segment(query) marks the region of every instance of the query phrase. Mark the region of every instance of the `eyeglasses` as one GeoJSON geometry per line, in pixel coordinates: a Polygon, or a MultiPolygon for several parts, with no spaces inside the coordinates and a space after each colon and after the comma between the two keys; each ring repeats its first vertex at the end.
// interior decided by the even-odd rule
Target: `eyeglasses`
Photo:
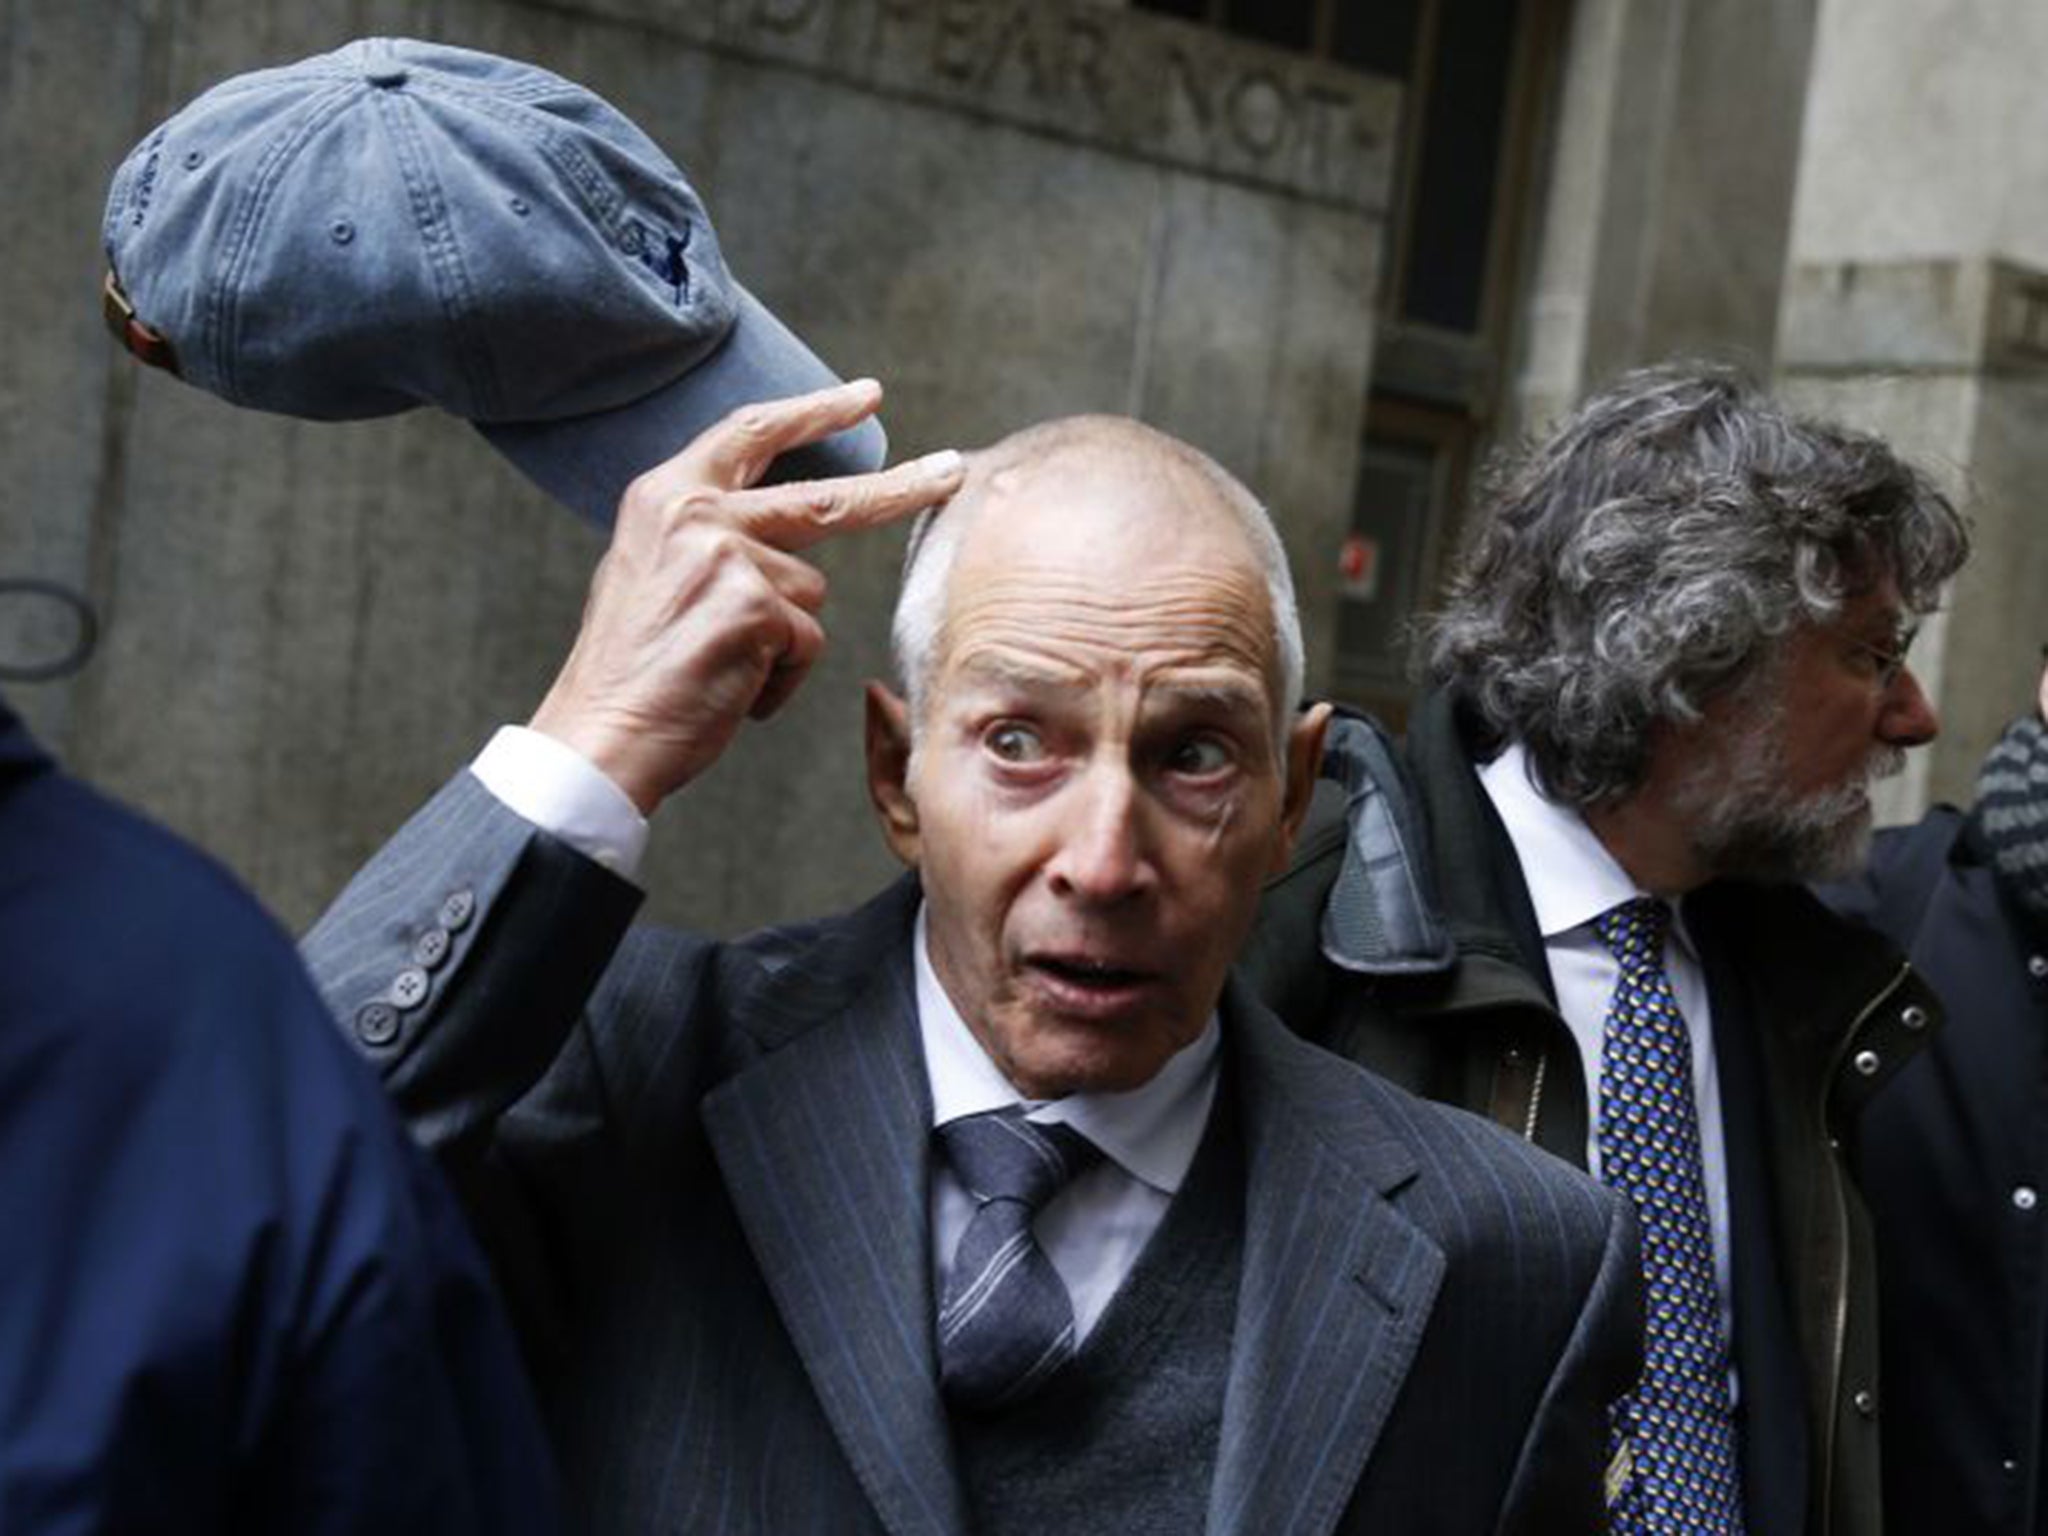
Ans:
{"type": "Polygon", "coordinates": [[[1917,633],[1917,629],[1907,628],[1897,635],[1890,648],[1864,641],[1851,641],[1851,649],[1857,654],[1868,657],[1874,665],[1872,676],[1880,692],[1889,691],[1904,671],[1908,663],[1909,652],[1917,633]]]}

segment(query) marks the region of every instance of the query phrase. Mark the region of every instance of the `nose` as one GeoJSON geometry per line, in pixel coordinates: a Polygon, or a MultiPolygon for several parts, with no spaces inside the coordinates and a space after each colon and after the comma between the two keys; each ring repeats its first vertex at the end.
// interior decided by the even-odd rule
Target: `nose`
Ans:
{"type": "Polygon", "coordinates": [[[1907,668],[1902,670],[1887,693],[1878,725],[1878,735],[1888,744],[1906,747],[1923,745],[1938,736],[1940,724],[1937,712],[1912,670],[1907,668]]]}
{"type": "Polygon", "coordinates": [[[1125,768],[1097,767],[1068,788],[1068,815],[1061,828],[1059,843],[1048,866],[1048,877],[1056,895],[1088,905],[1116,905],[1152,888],[1157,874],[1147,849],[1137,783],[1125,768]]]}

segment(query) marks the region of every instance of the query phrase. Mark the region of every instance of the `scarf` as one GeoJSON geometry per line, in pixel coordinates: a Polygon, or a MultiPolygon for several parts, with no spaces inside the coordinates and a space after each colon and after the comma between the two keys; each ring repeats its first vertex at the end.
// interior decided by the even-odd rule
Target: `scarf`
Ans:
{"type": "Polygon", "coordinates": [[[2015,720],[1985,759],[1979,774],[1977,800],[1969,816],[1975,831],[1990,854],[1997,879],[2007,894],[2037,921],[2048,922],[2048,727],[2038,715],[2015,720]]]}

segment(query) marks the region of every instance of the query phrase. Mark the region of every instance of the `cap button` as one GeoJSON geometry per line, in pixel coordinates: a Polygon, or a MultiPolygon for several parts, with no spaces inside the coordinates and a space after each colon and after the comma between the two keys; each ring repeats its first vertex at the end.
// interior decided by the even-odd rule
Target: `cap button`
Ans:
{"type": "Polygon", "coordinates": [[[369,84],[382,88],[393,88],[404,84],[408,77],[407,67],[397,63],[379,63],[366,69],[365,78],[369,84]]]}

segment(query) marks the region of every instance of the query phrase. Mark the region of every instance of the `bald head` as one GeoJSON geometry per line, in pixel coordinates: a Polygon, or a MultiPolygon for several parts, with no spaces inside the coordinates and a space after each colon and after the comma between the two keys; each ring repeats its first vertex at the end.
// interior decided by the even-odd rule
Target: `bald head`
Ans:
{"type": "Polygon", "coordinates": [[[1000,556],[1000,539],[980,539],[976,531],[995,518],[1003,530],[1045,519],[1095,519],[1093,532],[1107,571],[1135,569],[1160,542],[1222,527],[1262,583],[1272,616],[1275,742],[1284,737],[1284,722],[1302,693],[1304,657],[1296,600],[1284,550],[1267,513],[1251,492],[1205,453],[1130,418],[1087,414],[1030,426],[968,456],[966,481],[950,501],[923,514],[912,527],[892,630],[895,663],[915,730],[921,723],[934,667],[943,653],[953,574],[963,557],[1000,556]],[[1104,506],[1128,508],[1127,515],[1105,516],[1104,506]]]}

